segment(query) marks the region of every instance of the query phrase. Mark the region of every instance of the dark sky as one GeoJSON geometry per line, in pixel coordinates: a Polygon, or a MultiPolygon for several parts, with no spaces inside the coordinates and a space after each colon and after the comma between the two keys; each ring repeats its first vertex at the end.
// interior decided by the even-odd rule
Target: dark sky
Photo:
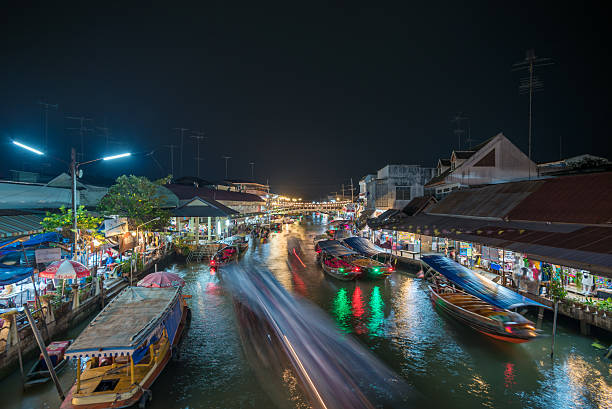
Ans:
{"type": "MultiPolygon", "coordinates": [[[[321,7],[309,2],[285,2],[284,6],[265,7],[261,1],[239,8],[236,2],[207,2],[159,7],[132,7],[86,2],[69,6],[47,1],[40,5],[24,1],[5,4],[0,15],[0,134],[3,140],[1,175],[6,177],[9,169],[36,169],[40,159],[9,144],[10,137],[41,147],[41,101],[59,104],[59,110],[49,112],[49,152],[68,159],[70,145],[80,146],[78,135],[66,128],[78,126],[64,116],[83,115],[92,119],[91,128],[107,125],[114,139],[123,141],[123,146],[107,146],[99,130],[89,133],[84,144],[87,159],[127,149],[154,154],[85,167],[85,175],[113,178],[124,172],[157,178],[170,172],[169,150],[162,145],[180,143],[175,126],[206,132],[208,140],[201,145],[201,177],[214,180],[224,177],[223,155],[230,155],[230,177],[250,178],[249,161],[255,161],[255,179],[268,180],[276,192],[315,199],[389,163],[419,164],[433,167],[439,157],[448,157],[457,144],[450,119],[459,111],[470,117],[472,138],[477,143],[501,131],[525,151],[527,147],[527,97],[517,92],[521,73],[512,72],[512,64],[524,59],[526,49],[535,48],[537,56],[553,58],[555,65],[543,68],[538,74],[545,87],[534,98],[534,157],[537,162],[559,159],[559,137],[563,138],[563,157],[586,153],[611,157],[609,124],[611,87],[608,15],[603,10],[576,3],[571,9],[557,2],[545,5],[534,2],[417,2],[404,2],[382,6],[358,6],[352,1],[321,7]]],[[[184,174],[195,174],[195,140],[185,137],[184,174]]],[[[180,175],[180,154],[175,152],[175,175],[180,175]]],[[[54,164],[51,173],[64,169],[54,164]]]]}

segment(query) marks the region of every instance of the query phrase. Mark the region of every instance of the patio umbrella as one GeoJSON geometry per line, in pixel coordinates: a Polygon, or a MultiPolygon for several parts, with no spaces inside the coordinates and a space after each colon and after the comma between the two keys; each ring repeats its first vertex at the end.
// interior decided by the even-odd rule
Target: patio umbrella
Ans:
{"type": "Polygon", "coordinates": [[[185,285],[185,281],[181,277],[176,274],[163,271],[162,271],[149,274],[137,283],[137,286],[142,287],[156,288],[181,287],[185,285]]]}
{"type": "Polygon", "coordinates": [[[70,260],[61,260],[50,263],[44,271],[40,272],[39,277],[50,279],[75,279],[85,277],[90,275],[89,269],[82,264],[78,262],[70,260]]]}

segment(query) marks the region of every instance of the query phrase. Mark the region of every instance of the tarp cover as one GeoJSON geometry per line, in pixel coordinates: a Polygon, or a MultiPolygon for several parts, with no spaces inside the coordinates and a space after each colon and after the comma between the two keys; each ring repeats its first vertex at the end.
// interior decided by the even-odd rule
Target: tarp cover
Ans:
{"type": "Polygon", "coordinates": [[[424,255],[420,259],[433,269],[461,288],[466,292],[484,301],[500,308],[506,309],[515,308],[521,306],[533,306],[550,308],[544,305],[525,297],[478,274],[445,256],[437,255],[424,255]]]}
{"type": "Polygon", "coordinates": [[[321,250],[333,256],[338,257],[346,256],[351,255],[357,255],[358,253],[346,247],[336,240],[321,240],[317,244],[321,250]]]}
{"type": "Polygon", "coordinates": [[[8,268],[0,268],[0,285],[7,285],[15,283],[23,280],[32,275],[33,269],[32,267],[10,267],[8,268]]]}
{"type": "Polygon", "coordinates": [[[386,253],[385,249],[379,247],[366,238],[362,237],[351,237],[341,240],[354,250],[361,254],[369,257],[373,257],[377,255],[382,253],[386,253]]]}
{"type": "MultiPolygon", "coordinates": [[[[167,326],[168,316],[173,328],[175,319],[173,312],[175,307],[179,302],[180,288],[161,288],[127,287],[108,304],[78,337],[65,354],[70,357],[91,356],[131,355],[144,344],[148,345],[154,337],[159,338],[163,326],[167,326]]],[[[169,337],[173,339],[176,328],[174,332],[168,331],[169,337]]],[[[139,357],[135,356],[133,360],[138,361],[139,357]]]]}
{"type": "Polygon", "coordinates": [[[13,240],[6,241],[0,244],[0,249],[4,251],[13,249],[17,248],[35,246],[45,243],[54,242],[61,242],[62,237],[59,233],[55,232],[48,233],[43,233],[33,236],[27,240],[22,242],[18,241],[7,245],[3,247],[3,245],[11,242],[13,240]]]}

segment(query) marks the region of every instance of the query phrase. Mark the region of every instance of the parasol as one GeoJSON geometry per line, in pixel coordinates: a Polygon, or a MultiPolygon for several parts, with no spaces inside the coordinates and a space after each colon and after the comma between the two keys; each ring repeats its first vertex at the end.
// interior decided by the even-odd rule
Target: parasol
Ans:
{"type": "Polygon", "coordinates": [[[44,271],[40,272],[39,277],[50,279],[75,279],[85,277],[90,275],[89,269],[82,264],[78,262],[70,260],[61,260],[50,263],[44,271]]]}
{"type": "Polygon", "coordinates": [[[171,287],[182,287],[185,285],[185,281],[181,277],[176,274],[168,272],[162,271],[149,274],[137,283],[137,286],[142,287],[166,288],[171,287]]]}

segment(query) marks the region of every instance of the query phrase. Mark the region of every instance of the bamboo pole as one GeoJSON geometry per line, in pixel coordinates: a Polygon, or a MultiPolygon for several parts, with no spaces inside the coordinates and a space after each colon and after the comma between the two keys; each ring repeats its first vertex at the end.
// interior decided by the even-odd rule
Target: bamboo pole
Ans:
{"type": "Polygon", "coordinates": [[[77,359],[77,364],[76,383],[76,393],[78,393],[80,392],[81,374],[81,359],[79,356],[77,359]]]}
{"type": "Polygon", "coordinates": [[[16,338],[16,342],[18,354],[19,363],[22,380],[25,380],[25,376],[24,372],[22,356],[20,341],[19,331],[18,330],[16,318],[16,314],[12,314],[12,326],[11,330],[16,338]]]}
{"type": "Polygon", "coordinates": [[[555,300],[554,307],[553,329],[552,336],[551,354],[550,355],[551,359],[553,358],[555,342],[557,324],[558,304],[558,300],[555,300]]]}
{"type": "Polygon", "coordinates": [[[130,355],[129,357],[130,361],[130,376],[131,384],[133,385],[135,382],[135,378],[134,369],[135,371],[133,356],[130,355]]]}
{"type": "Polygon", "coordinates": [[[33,333],[40,349],[49,372],[53,381],[55,385],[59,396],[62,401],[65,399],[65,396],[58,379],[48,354],[40,333],[37,328],[34,320],[27,304],[23,304],[26,315],[31,327],[33,333]]]}

